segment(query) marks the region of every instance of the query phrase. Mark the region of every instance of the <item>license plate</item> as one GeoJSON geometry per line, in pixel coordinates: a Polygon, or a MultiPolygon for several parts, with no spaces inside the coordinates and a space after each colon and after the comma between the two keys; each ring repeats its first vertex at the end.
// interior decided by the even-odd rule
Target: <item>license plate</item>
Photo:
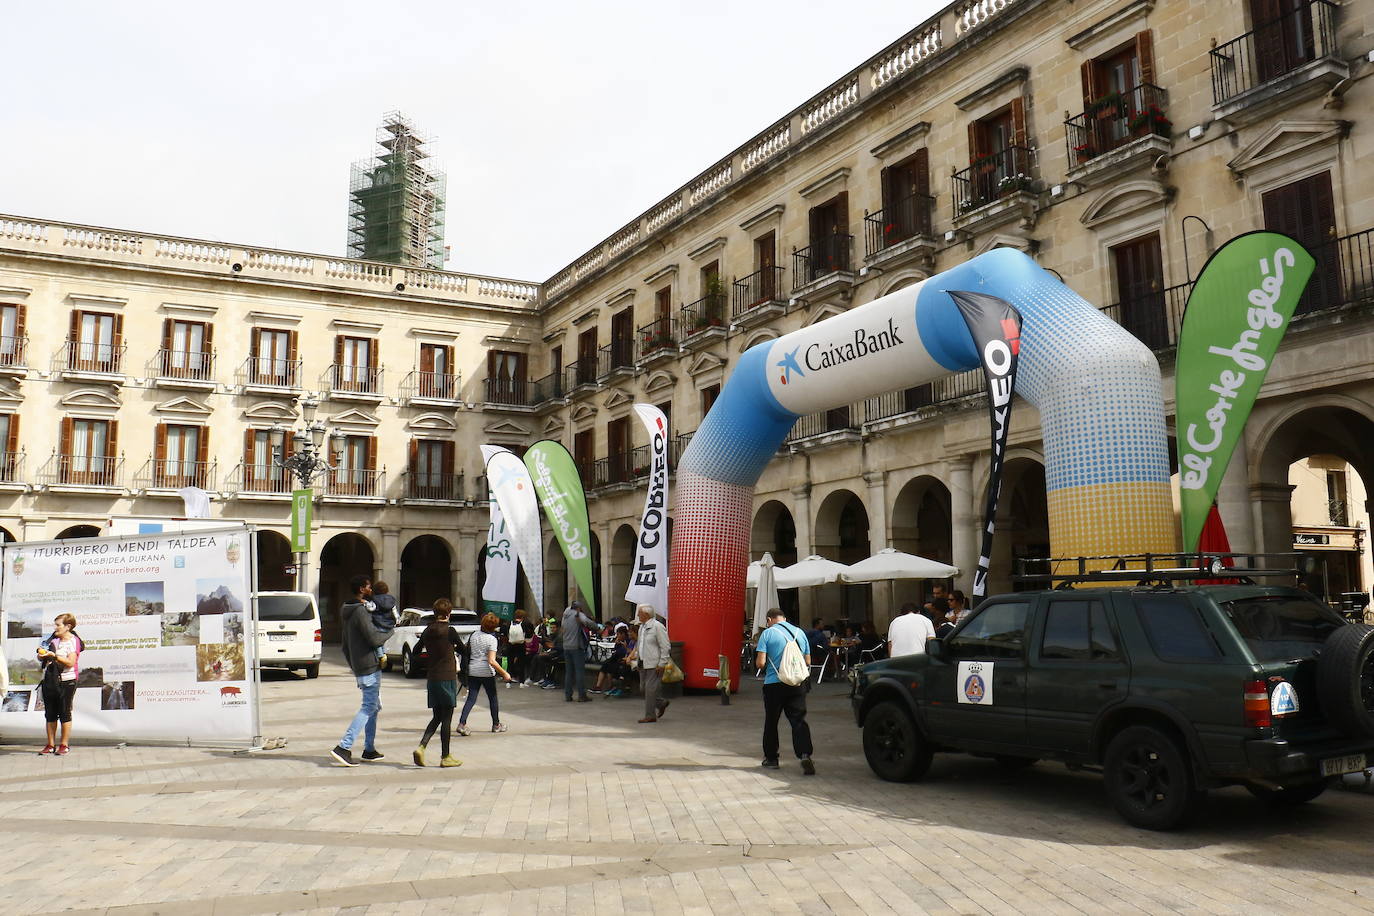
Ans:
{"type": "Polygon", "coordinates": [[[1320,770],[1323,777],[1363,771],[1366,767],[1366,756],[1362,754],[1355,754],[1321,760],[1320,770]]]}
{"type": "Polygon", "coordinates": [[[286,641],[294,638],[294,633],[268,633],[268,641],[286,641]]]}

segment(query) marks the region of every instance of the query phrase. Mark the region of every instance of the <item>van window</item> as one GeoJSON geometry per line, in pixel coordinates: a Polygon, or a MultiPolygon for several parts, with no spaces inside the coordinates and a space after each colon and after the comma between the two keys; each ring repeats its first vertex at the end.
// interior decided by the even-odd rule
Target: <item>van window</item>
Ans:
{"type": "Polygon", "coordinates": [[[1263,595],[1223,602],[1221,607],[1249,646],[1257,661],[1282,661],[1309,656],[1320,647],[1334,630],[1345,625],[1345,621],[1327,606],[1313,599],[1282,595],[1263,595]]]}
{"type": "Polygon", "coordinates": [[[1021,659],[1025,621],[1030,606],[1025,602],[1007,602],[983,606],[957,632],[946,640],[948,654],[955,659],[1021,659]]]}
{"type": "Polygon", "coordinates": [[[1043,660],[1116,660],[1120,658],[1115,639],[1107,619],[1104,604],[1100,600],[1060,599],[1052,602],[1048,607],[1040,654],[1043,660]]]}
{"type": "Polygon", "coordinates": [[[1138,616],[1158,657],[1165,661],[1199,661],[1219,658],[1221,653],[1212,635],[1187,597],[1180,595],[1141,595],[1134,598],[1138,616]]]}
{"type": "Polygon", "coordinates": [[[258,612],[260,620],[312,620],[314,615],[311,599],[306,595],[260,595],[258,599],[258,612]]]}

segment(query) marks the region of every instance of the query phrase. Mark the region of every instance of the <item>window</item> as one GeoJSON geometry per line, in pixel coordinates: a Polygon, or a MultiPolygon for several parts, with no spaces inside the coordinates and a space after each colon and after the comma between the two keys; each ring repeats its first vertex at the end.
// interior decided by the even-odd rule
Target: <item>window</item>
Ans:
{"type": "Polygon", "coordinates": [[[455,380],[452,369],[453,363],[453,347],[448,345],[432,344],[427,343],[420,346],[419,378],[418,392],[421,397],[452,399],[455,395],[455,380]]]}
{"type": "Polygon", "coordinates": [[[1006,194],[1030,189],[1031,171],[1027,142],[1023,99],[1015,98],[1008,106],[969,124],[970,169],[955,176],[956,204],[962,211],[987,204],[1006,194]]]}
{"type": "Polygon", "coordinates": [[[335,386],[336,390],[366,393],[375,393],[377,389],[377,345],[375,339],[339,336],[336,340],[336,361],[335,386]]]}
{"type": "Polygon", "coordinates": [[[1313,4],[1306,0],[1249,0],[1255,45],[1254,56],[1258,79],[1263,82],[1275,79],[1316,58],[1316,38],[1313,19],[1313,4]]]}
{"type": "Polygon", "coordinates": [[[1096,600],[1053,600],[1048,609],[1040,653],[1040,658],[1048,660],[1071,660],[1078,661],[1119,659],[1116,640],[1109,625],[1104,604],[1096,600]]]}
{"type": "Polygon", "coordinates": [[[672,311],[672,291],[671,285],[662,288],[655,293],[655,315],[657,319],[666,319],[671,317],[672,311]]]}
{"type": "Polygon", "coordinates": [[[928,150],[922,149],[908,158],[881,171],[882,199],[881,243],[878,248],[886,248],[918,235],[927,236],[931,234],[930,211],[930,193],[928,167],[928,150]]]}
{"type": "Polygon", "coordinates": [[[574,460],[582,480],[584,487],[589,487],[593,480],[593,471],[595,460],[593,434],[592,429],[574,433],[574,460]]]}
{"type": "Polygon", "coordinates": [[[1334,242],[1337,236],[1336,219],[1330,172],[1324,171],[1264,193],[1262,199],[1265,229],[1287,234],[1306,247],[1316,260],[1315,270],[1295,310],[1295,315],[1339,305],[1343,300],[1339,251],[1334,242]]]}
{"type": "Polygon", "coordinates": [[[0,414],[0,448],[4,448],[0,455],[0,480],[13,481],[17,472],[19,416],[13,414],[0,414]]]}
{"type": "Polygon", "coordinates": [[[285,469],[273,466],[269,429],[250,429],[245,432],[245,444],[242,471],[242,486],[245,491],[279,493],[289,492],[292,488],[285,469]]]}
{"type": "Polygon", "coordinates": [[[665,432],[670,442],[672,438],[672,432],[673,428],[672,421],[672,400],[655,405],[664,415],[666,428],[665,432]]]}
{"type": "Polygon", "coordinates": [[[523,405],[527,403],[525,387],[526,377],[526,357],[524,353],[510,351],[490,350],[488,356],[487,401],[493,403],[516,405],[523,405]]]}
{"type": "Polygon", "coordinates": [[[59,480],[63,483],[99,485],[106,486],[115,484],[117,421],[80,418],[63,418],[60,436],[59,461],[59,480]]]}
{"type": "Polygon", "coordinates": [[[1154,596],[1136,596],[1134,600],[1138,616],[1144,627],[1157,656],[1162,660],[1186,662],[1217,659],[1222,654],[1198,613],[1185,596],[1158,595],[1154,596]]]}
{"type": "Polygon", "coordinates": [[[1156,233],[1110,248],[1116,275],[1118,314],[1114,316],[1121,325],[1152,349],[1160,349],[1170,345],[1160,244],[1156,233]]]}
{"type": "Polygon", "coordinates": [[[161,372],[164,377],[209,380],[211,376],[211,345],[213,329],[208,323],[165,319],[163,326],[161,372]]]}
{"type": "Polygon", "coordinates": [[[629,367],[633,365],[634,322],[633,307],[623,309],[612,316],[611,331],[611,368],[629,367]]]}
{"type": "Polygon", "coordinates": [[[122,315],[79,311],[72,312],[70,329],[67,367],[72,370],[107,373],[116,373],[120,371],[122,344],[122,315]]]}
{"type": "Polygon", "coordinates": [[[376,474],[376,449],[377,441],[375,437],[359,435],[346,435],[344,439],[336,470],[333,474],[333,485],[330,492],[341,495],[375,496],[376,474]]]}
{"type": "Polygon", "coordinates": [[[771,231],[754,240],[754,261],[757,273],[738,284],[743,288],[737,294],[737,305],[749,307],[778,299],[780,282],[779,276],[781,272],[777,266],[777,248],[776,233],[771,231]]]}
{"type": "Polygon", "coordinates": [[[596,383],[597,370],[598,330],[594,327],[579,334],[578,341],[578,358],[576,368],[576,385],[596,383]]]}
{"type": "Polygon", "coordinates": [[[619,483],[630,479],[631,471],[629,464],[630,460],[629,431],[629,417],[622,417],[609,422],[607,427],[608,455],[608,483],[619,483]]]}
{"type": "Polygon", "coordinates": [[[707,415],[714,404],[720,393],[720,384],[715,384],[701,390],[700,395],[702,415],[703,418],[707,415]]]}
{"type": "Polygon", "coordinates": [[[1348,522],[1348,503],[1346,474],[1344,470],[1327,470],[1326,477],[1328,504],[1328,512],[1331,526],[1346,526],[1348,522]]]}
{"type": "Polygon", "coordinates": [[[294,387],[297,383],[297,331],[262,328],[253,328],[248,376],[250,384],[294,387]]]}
{"type": "Polygon", "coordinates": [[[207,480],[208,435],[203,427],[191,425],[159,424],[156,434],[153,475],[153,486],[158,487],[184,487],[188,486],[205,487],[207,480]]]}
{"type": "Polygon", "coordinates": [[[16,304],[0,305],[0,366],[24,366],[24,343],[26,310],[23,305],[16,304]]]}
{"type": "Polygon", "coordinates": [[[1083,116],[1070,120],[1070,144],[1079,162],[1113,149],[1132,139],[1154,133],[1167,136],[1171,125],[1164,113],[1164,95],[1154,84],[1152,33],[1146,29],[1123,45],[1081,65],[1083,116]]]}
{"type": "Polygon", "coordinates": [[[1270,595],[1230,601],[1221,605],[1224,613],[1230,618],[1258,661],[1279,661],[1309,657],[1322,646],[1332,631],[1346,624],[1342,618],[1327,606],[1313,599],[1278,595],[1270,595]]]}
{"type": "Polygon", "coordinates": [[[407,495],[416,499],[451,500],[459,498],[454,479],[454,443],[450,441],[428,440],[412,440],[410,444],[410,484],[407,495]]]}
{"type": "Polygon", "coordinates": [[[726,295],[720,272],[719,261],[712,261],[700,270],[700,289],[701,293],[700,314],[707,319],[708,323],[720,323],[724,318],[726,307],[726,295]]]}
{"type": "Polygon", "coordinates": [[[1007,602],[983,606],[954,636],[947,639],[947,650],[952,658],[974,659],[1018,659],[1022,657],[1025,621],[1030,606],[1023,602],[1007,602]]]}
{"type": "Polygon", "coordinates": [[[809,247],[804,266],[804,278],[805,282],[839,271],[849,271],[850,238],[848,226],[848,192],[841,192],[831,199],[809,211],[809,247]]]}

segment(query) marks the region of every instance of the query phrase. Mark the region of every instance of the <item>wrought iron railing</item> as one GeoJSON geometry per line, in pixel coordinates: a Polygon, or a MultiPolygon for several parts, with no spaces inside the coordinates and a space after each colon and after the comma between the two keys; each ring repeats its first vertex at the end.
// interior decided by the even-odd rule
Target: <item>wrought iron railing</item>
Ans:
{"type": "Polygon", "coordinates": [[[298,388],[300,383],[302,360],[270,357],[248,357],[238,371],[238,384],[245,385],[284,388],[298,388]]]}
{"type": "Polygon", "coordinates": [[[149,375],[160,378],[209,382],[213,381],[215,353],[205,351],[192,351],[162,348],[158,350],[156,356],[148,365],[147,370],[149,375]]]}
{"type": "Polygon", "coordinates": [[[122,370],[122,360],[127,348],[125,344],[99,343],[69,340],[63,343],[54,360],[54,370],[60,370],[109,374],[119,374],[122,370]]]}
{"type": "Polygon", "coordinates": [[[1176,345],[1186,302],[1193,287],[1193,283],[1185,283],[1157,291],[1149,292],[1102,307],[1101,311],[1154,350],[1165,349],[1176,345]]]}
{"type": "Polygon", "coordinates": [[[402,492],[407,500],[442,501],[455,502],[464,500],[464,476],[462,472],[454,473],[447,473],[417,470],[412,468],[403,472],[402,492]]]}
{"type": "Polygon", "coordinates": [[[441,400],[457,400],[459,395],[459,378],[456,374],[419,370],[414,370],[405,376],[401,384],[401,395],[403,399],[422,398],[441,400]]]}
{"type": "Polygon", "coordinates": [[[637,329],[636,338],[639,362],[657,353],[672,353],[677,351],[679,338],[676,320],[671,316],[664,315],[637,329]]]}
{"type": "Polygon", "coordinates": [[[184,461],[173,458],[149,458],[135,476],[134,486],[139,489],[153,488],[164,489],[180,489],[186,487],[195,487],[208,490],[214,489],[217,470],[216,461],[184,461]]]}
{"type": "Polygon", "coordinates": [[[869,257],[914,237],[928,237],[932,235],[932,225],[933,197],[921,194],[913,194],[866,216],[864,220],[866,247],[866,253],[869,257]]]}
{"type": "Polygon", "coordinates": [[[489,405],[531,407],[535,405],[533,384],[521,379],[485,378],[484,383],[484,402],[489,405]]]}
{"type": "Polygon", "coordinates": [[[569,386],[566,384],[567,376],[566,370],[559,370],[530,383],[532,404],[541,404],[566,397],[569,386]]]}
{"type": "Polygon", "coordinates": [[[26,481],[24,466],[26,456],[24,452],[16,452],[0,451],[0,482],[12,483],[26,481]]]}
{"type": "Polygon", "coordinates": [[[724,327],[728,323],[726,311],[727,305],[724,292],[707,295],[683,307],[679,314],[679,326],[684,339],[712,328],[724,327]]]}
{"type": "Polygon", "coordinates": [[[867,399],[864,403],[864,422],[871,423],[916,412],[924,408],[986,392],[985,376],[981,368],[947,376],[927,384],[890,392],[867,399]]]}
{"type": "Polygon", "coordinates": [[[335,363],[330,365],[323,380],[332,393],[346,393],[376,395],[382,393],[382,384],[383,368],[374,366],[365,366],[346,363],[342,364],[335,363]]]}
{"type": "Polygon", "coordinates": [[[598,382],[599,357],[594,354],[573,360],[566,368],[568,375],[568,383],[570,388],[575,388],[583,386],[595,386],[598,382]]]}
{"type": "Polygon", "coordinates": [[[634,369],[634,338],[622,338],[613,340],[598,351],[598,365],[597,378],[602,380],[618,369],[634,369]]]}
{"type": "Polygon", "coordinates": [[[681,434],[674,438],[670,452],[670,470],[675,469],[677,466],[690,443],[694,434],[690,433],[681,434]]]}
{"type": "Polygon", "coordinates": [[[785,298],[784,289],[784,269],[781,265],[763,268],[733,283],[733,316],[738,317],[764,305],[783,302],[785,298]]]}
{"type": "Polygon", "coordinates": [[[813,239],[811,246],[793,252],[793,270],[794,288],[800,288],[822,277],[839,272],[848,272],[851,268],[851,254],[853,235],[834,233],[813,239]]]}
{"type": "Polygon", "coordinates": [[[118,487],[123,486],[123,457],[53,453],[39,472],[38,477],[40,484],[118,487]]]}
{"type": "Polygon", "coordinates": [[[986,205],[1015,192],[1033,190],[1033,151],[1026,147],[1012,146],[989,155],[974,158],[968,168],[953,175],[953,189],[956,213],[961,214],[986,205]]]}
{"type": "Polygon", "coordinates": [[[1166,115],[1167,97],[1165,91],[1151,84],[1142,84],[1123,92],[1113,92],[1095,101],[1082,113],[1065,121],[1068,160],[1071,165],[1081,165],[1096,157],[1120,147],[1138,138],[1153,135],[1169,137],[1173,125],[1166,115]]]}
{"type": "Polygon", "coordinates": [[[862,404],[842,406],[804,416],[798,419],[784,440],[784,444],[824,435],[845,432],[857,432],[862,422],[862,404]]]}
{"type": "Polygon", "coordinates": [[[1310,62],[1339,55],[1335,28],[1336,5],[1325,0],[1308,0],[1270,21],[1258,24],[1252,31],[1212,49],[1209,54],[1214,102],[1219,105],[1247,91],[1279,78],[1310,62]]]}
{"type": "Polygon", "coordinates": [[[385,489],[384,472],[375,469],[361,468],[340,468],[328,473],[325,495],[337,496],[377,497],[383,495],[385,489]]]}
{"type": "Polygon", "coordinates": [[[26,365],[26,353],[28,340],[27,336],[0,336],[0,367],[22,367],[26,365]]]}
{"type": "Polygon", "coordinates": [[[241,462],[230,474],[226,487],[231,492],[263,493],[272,494],[290,494],[293,489],[293,482],[286,469],[270,464],[260,464],[241,462]]]}

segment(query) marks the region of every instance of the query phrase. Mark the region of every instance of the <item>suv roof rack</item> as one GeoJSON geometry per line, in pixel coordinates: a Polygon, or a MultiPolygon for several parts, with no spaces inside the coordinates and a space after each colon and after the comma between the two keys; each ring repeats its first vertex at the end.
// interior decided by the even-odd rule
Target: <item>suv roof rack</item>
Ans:
{"type": "Polygon", "coordinates": [[[1254,577],[1299,577],[1311,571],[1311,557],[1297,553],[1254,554],[1201,552],[1197,553],[1180,553],[1031,558],[1017,558],[1012,581],[1020,583],[1054,583],[1053,588],[1064,589],[1087,583],[1134,582],[1140,587],[1172,584],[1176,582],[1225,579],[1241,584],[1254,584],[1254,577]],[[1284,566],[1266,565],[1266,561],[1290,564],[1284,566]]]}

